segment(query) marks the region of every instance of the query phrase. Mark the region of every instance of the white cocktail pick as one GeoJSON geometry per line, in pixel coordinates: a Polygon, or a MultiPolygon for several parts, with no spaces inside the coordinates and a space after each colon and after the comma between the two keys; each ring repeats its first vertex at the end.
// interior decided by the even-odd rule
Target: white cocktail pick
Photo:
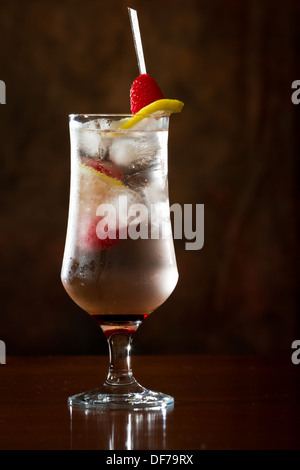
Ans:
{"type": "Polygon", "coordinates": [[[144,57],[142,44],[140,31],[137,13],[137,11],[133,9],[129,8],[128,9],[133,37],[135,47],[140,74],[146,74],[146,69],[144,57]]]}

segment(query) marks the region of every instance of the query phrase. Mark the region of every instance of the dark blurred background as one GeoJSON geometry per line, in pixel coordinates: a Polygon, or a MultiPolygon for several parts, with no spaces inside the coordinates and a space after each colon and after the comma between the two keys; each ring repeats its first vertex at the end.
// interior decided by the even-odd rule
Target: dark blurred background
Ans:
{"type": "Polygon", "coordinates": [[[139,74],[126,6],[138,9],[147,69],[158,82],[166,97],[179,99],[185,102],[184,112],[172,117],[169,141],[169,179],[171,203],[205,204],[205,246],[199,251],[185,251],[185,240],[176,240],[176,249],[180,279],[175,291],[163,306],[146,320],[136,336],[134,351],[138,353],[244,353],[289,351],[293,340],[299,338],[299,191],[297,185],[299,166],[299,110],[291,101],[291,83],[300,77],[299,63],[300,43],[299,25],[300,11],[296,1],[224,0],[121,1],[83,0],[12,0],[0,3],[0,79],[6,82],[8,104],[0,106],[1,210],[1,256],[0,339],[6,342],[7,354],[87,354],[107,352],[106,340],[94,321],[69,299],[60,282],[60,272],[66,231],[69,191],[69,152],[68,113],[129,113],[129,89],[133,80],[139,74]]]}

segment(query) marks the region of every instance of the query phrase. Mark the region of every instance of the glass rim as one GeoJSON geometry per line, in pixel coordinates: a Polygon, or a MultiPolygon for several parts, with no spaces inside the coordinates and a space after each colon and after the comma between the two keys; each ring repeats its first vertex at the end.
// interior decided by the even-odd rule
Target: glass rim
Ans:
{"type": "MultiPolygon", "coordinates": [[[[115,113],[70,113],[72,114],[68,114],[69,118],[74,118],[78,117],[89,118],[93,117],[94,118],[104,118],[117,117],[124,118],[126,117],[131,118],[135,116],[136,116],[136,114],[128,113],[119,113],[121,114],[115,113]]],[[[147,116],[151,117],[152,116],[156,116],[157,118],[157,113],[140,113],[140,115],[147,116]]],[[[169,117],[171,113],[165,112],[167,113],[160,113],[158,117],[169,117]]]]}
{"type": "Polygon", "coordinates": [[[103,132],[136,132],[137,130],[142,131],[142,130],[150,132],[163,130],[167,130],[169,126],[169,121],[170,113],[164,113],[157,115],[156,113],[140,114],[140,118],[134,124],[134,125],[127,128],[117,127],[119,128],[112,127],[107,128],[107,123],[121,123],[133,119],[137,115],[131,114],[120,114],[113,113],[109,114],[69,114],[69,125],[70,129],[73,129],[103,132]],[[151,119],[151,128],[149,128],[149,119],[151,119]],[[137,124],[139,128],[135,128],[137,124]]]}
{"type": "Polygon", "coordinates": [[[128,113],[119,113],[121,114],[115,113],[72,113],[68,115],[70,118],[81,117],[87,118],[94,117],[102,118],[113,117],[132,117],[135,115],[128,113]]]}

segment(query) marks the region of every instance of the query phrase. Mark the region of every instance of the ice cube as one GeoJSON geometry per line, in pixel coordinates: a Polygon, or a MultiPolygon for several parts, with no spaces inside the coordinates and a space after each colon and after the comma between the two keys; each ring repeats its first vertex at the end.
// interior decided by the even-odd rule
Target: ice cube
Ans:
{"type": "Polygon", "coordinates": [[[108,153],[108,149],[111,143],[110,132],[111,120],[106,118],[96,118],[81,124],[81,127],[77,126],[75,121],[73,124],[74,129],[76,129],[77,141],[77,150],[81,156],[92,157],[99,157],[103,159],[107,158],[108,153]]]}
{"type": "Polygon", "coordinates": [[[112,140],[110,151],[111,159],[120,166],[127,166],[134,162],[144,160],[146,164],[150,160],[155,156],[159,148],[159,142],[155,135],[148,134],[144,132],[128,132],[124,137],[121,133],[112,140]]]}
{"type": "Polygon", "coordinates": [[[100,133],[94,130],[91,130],[83,129],[78,131],[77,138],[77,150],[80,155],[91,156],[100,154],[99,153],[99,149],[101,137],[100,138],[100,133]]]}

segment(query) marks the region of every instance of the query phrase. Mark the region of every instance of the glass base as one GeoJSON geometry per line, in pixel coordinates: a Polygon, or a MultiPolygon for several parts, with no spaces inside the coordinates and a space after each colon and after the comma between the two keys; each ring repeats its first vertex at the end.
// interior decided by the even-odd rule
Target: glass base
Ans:
{"type": "Polygon", "coordinates": [[[91,408],[104,410],[111,409],[149,410],[159,410],[175,406],[174,405],[174,398],[163,393],[149,390],[137,384],[137,390],[131,392],[130,388],[123,385],[117,386],[112,386],[104,384],[102,387],[75,395],[68,398],[68,404],[71,406],[78,406],[86,408],[91,408]]]}

